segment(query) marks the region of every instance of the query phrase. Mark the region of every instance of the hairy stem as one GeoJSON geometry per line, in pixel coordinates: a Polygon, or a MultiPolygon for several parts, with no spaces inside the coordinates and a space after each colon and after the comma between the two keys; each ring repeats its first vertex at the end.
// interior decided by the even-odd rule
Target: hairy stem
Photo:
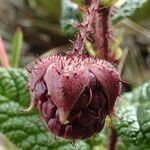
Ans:
{"type": "Polygon", "coordinates": [[[75,55],[81,55],[83,51],[84,47],[84,43],[87,38],[89,35],[89,34],[92,30],[92,25],[94,18],[95,15],[99,7],[99,0],[93,0],[91,3],[91,4],[88,9],[84,19],[82,23],[78,25],[78,27],[79,31],[77,35],[76,40],[73,45],[73,47],[72,54],[75,55]]]}
{"type": "Polygon", "coordinates": [[[96,17],[95,20],[94,31],[94,35],[97,51],[98,49],[98,53],[99,57],[106,59],[108,58],[109,47],[108,30],[109,28],[108,23],[110,8],[100,8],[99,12],[96,17]]]}

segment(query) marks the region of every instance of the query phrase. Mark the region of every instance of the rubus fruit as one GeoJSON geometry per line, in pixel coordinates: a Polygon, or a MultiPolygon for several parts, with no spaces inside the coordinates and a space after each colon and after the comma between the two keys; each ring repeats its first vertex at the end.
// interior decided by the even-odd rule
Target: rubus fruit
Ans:
{"type": "Polygon", "coordinates": [[[32,95],[32,103],[41,113],[42,118],[46,121],[49,130],[56,135],[63,137],[67,139],[83,139],[88,138],[94,134],[102,130],[104,125],[106,116],[111,114],[114,108],[116,98],[120,93],[121,86],[120,82],[120,78],[118,73],[116,69],[107,61],[95,58],[87,58],[72,56],[73,57],[65,56],[51,56],[51,57],[40,60],[37,64],[31,71],[29,81],[30,90],[32,95]]]}

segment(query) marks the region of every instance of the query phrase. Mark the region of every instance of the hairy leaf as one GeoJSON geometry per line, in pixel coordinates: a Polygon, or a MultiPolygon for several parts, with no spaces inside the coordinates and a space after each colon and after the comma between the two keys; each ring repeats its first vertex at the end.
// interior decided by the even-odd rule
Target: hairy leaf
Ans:
{"type": "Polygon", "coordinates": [[[121,136],[124,141],[127,141],[136,144],[149,144],[150,138],[150,82],[148,83],[146,83],[140,87],[137,88],[132,92],[124,94],[123,96],[126,101],[120,101],[118,104],[118,114],[116,114],[120,117],[113,120],[113,124],[117,131],[119,136],[121,136]]]}

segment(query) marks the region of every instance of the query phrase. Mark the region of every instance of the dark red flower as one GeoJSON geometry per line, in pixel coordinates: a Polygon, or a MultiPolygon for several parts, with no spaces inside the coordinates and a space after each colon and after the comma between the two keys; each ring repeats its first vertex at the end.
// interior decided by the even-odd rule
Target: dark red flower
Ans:
{"type": "Polygon", "coordinates": [[[115,68],[108,62],[104,60],[92,58],[75,57],[63,56],[51,56],[51,57],[41,60],[34,68],[31,72],[29,81],[30,89],[32,96],[32,102],[38,109],[41,113],[42,118],[46,121],[48,129],[56,135],[61,136],[68,139],[83,139],[88,138],[94,134],[102,130],[104,125],[106,116],[111,114],[114,108],[117,96],[120,94],[121,87],[119,74],[115,68]]]}

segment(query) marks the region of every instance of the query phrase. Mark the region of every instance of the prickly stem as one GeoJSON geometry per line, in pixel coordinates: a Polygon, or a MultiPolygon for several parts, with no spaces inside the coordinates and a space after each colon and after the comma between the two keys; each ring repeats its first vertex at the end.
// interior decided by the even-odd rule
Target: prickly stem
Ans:
{"type": "Polygon", "coordinates": [[[103,8],[103,6],[100,6],[100,8],[98,12],[96,17],[95,18],[94,32],[94,36],[97,49],[99,53],[99,57],[102,58],[106,59],[109,58],[108,51],[109,53],[109,41],[108,43],[109,39],[108,37],[109,33],[108,31],[109,29],[108,24],[109,14],[110,8],[103,8]]]}
{"type": "Polygon", "coordinates": [[[92,25],[94,18],[95,15],[98,9],[99,5],[99,0],[93,0],[89,8],[88,9],[84,19],[82,23],[78,25],[79,32],[76,37],[76,41],[74,42],[72,51],[72,55],[79,55],[79,56],[81,55],[83,51],[84,45],[85,40],[88,38],[89,34],[92,30],[92,25]]]}

